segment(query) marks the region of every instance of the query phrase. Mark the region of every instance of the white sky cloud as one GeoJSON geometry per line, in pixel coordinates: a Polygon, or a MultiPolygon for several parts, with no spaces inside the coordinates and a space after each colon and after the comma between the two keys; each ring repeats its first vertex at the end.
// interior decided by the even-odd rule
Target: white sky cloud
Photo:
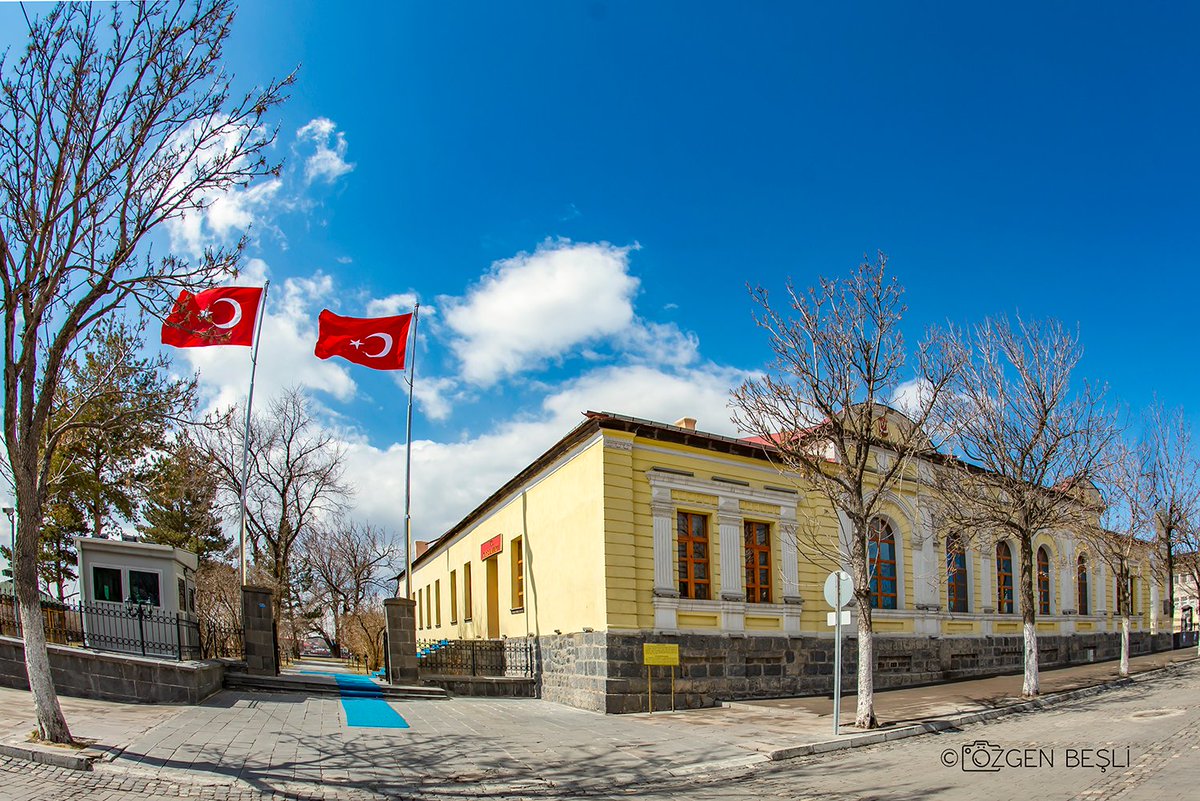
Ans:
{"type": "Polygon", "coordinates": [[[449,346],[461,362],[462,379],[473,384],[488,387],[503,377],[525,371],[562,355],[590,340],[619,333],[631,324],[634,318],[632,301],[639,281],[628,274],[628,249],[603,243],[573,243],[563,240],[545,243],[533,253],[523,253],[497,263],[463,298],[446,298],[441,301],[445,323],[454,334],[449,346]]]}
{"type": "Polygon", "coordinates": [[[337,124],[328,118],[318,117],[308,122],[297,131],[296,138],[300,143],[312,143],[314,150],[305,161],[305,181],[310,184],[320,180],[330,184],[354,169],[355,165],[346,161],[345,157],[348,146],[343,132],[337,131],[337,124]]]}
{"type": "MultiPolygon", "coordinates": [[[[410,292],[391,295],[377,299],[372,299],[366,304],[366,317],[395,316],[412,312],[415,304],[419,299],[415,293],[410,292]]],[[[432,309],[424,306],[420,312],[421,316],[427,316],[432,314],[432,309]]]]}

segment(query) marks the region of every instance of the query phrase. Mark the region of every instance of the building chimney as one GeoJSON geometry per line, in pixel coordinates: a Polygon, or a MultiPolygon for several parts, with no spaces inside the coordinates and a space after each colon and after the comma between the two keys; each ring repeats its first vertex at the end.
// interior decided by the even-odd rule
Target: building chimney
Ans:
{"type": "Polygon", "coordinates": [[[422,556],[430,548],[430,542],[426,541],[417,541],[414,543],[415,547],[415,554],[414,559],[422,556]]]}
{"type": "Polygon", "coordinates": [[[695,431],[697,422],[696,418],[690,417],[682,417],[674,423],[674,426],[688,430],[695,431]]]}

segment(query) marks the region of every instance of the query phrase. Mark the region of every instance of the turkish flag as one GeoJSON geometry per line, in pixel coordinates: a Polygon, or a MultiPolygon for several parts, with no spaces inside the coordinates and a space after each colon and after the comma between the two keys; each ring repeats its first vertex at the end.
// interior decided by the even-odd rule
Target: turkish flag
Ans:
{"type": "Polygon", "coordinates": [[[405,366],[406,347],[413,314],[372,318],[356,318],[340,316],[324,309],[319,316],[318,339],[315,348],[315,355],[323,360],[337,355],[356,364],[379,370],[403,370],[405,366]]]}
{"type": "Polygon", "coordinates": [[[253,344],[255,325],[263,291],[262,287],[218,287],[194,294],[183,289],[162,325],[161,343],[177,347],[201,347],[219,345],[249,346],[253,344]]]}

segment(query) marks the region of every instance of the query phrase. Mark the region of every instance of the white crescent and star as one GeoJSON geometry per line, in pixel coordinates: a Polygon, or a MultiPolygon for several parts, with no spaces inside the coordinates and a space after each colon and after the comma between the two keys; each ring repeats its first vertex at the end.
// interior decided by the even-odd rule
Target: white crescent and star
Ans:
{"type": "MultiPolygon", "coordinates": [[[[241,322],[243,315],[243,311],[241,306],[238,302],[228,298],[219,298],[213,302],[207,311],[207,317],[215,327],[223,329],[230,329],[235,327],[241,322]],[[228,303],[233,309],[233,316],[227,323],[218,323],[212,320],[212,311],[217,305],[222,303],[228,303]]],[[[201,316],[205,316],[203,312],[201,316]]]]}

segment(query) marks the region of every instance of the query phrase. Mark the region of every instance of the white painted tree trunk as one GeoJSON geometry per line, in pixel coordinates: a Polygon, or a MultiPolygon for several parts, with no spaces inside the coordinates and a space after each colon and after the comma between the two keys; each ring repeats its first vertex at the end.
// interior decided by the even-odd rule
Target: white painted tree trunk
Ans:
{"type": "Polygon", "coordinates": [[[1023,623],[1024,653],[1024,671],[1022,696],[1031,697],[1038,695],[1040,691],[1039,681],[1038,646],[1036,624],[1037,595],[1034,591],[1036,579],[1030,538],[1023,538],[1020,544],[1021,578],[1021,608],[1023,623]]]}
{"type": "Polygon", "coordinates": [[[1129,677],[1129,672],[1131,621],[1130,615],[1127,612],[1122,615],[1121,622],[1122,626],[1121,635],[1121,650],[1119,675],[1122,677],[1129,677]]]}
{"type": "MultiPolygon", "coordinates": [[[[61,709],[53,683],[46,642],[43,611],[35,573],[34,560],[35,554],[26,542],[18,541],[19,560],[16,565],[15,596],[19,605],[27,675],[35,707],[39,737],[45,741],[68,744],[72,742],[70,731],[61,709]]],[[[22,531],[27,541],[38,533],[22,531]]]]}
{"type": "Polygon", "coordinates": [[[857,699],[855,725],[860,728],[869,729],[877,728],[878,724],[874,711],[873,682],[873,671],[874,665],[872,624],[870,615],[869,598],[865,602],[860,598],[857,632],[858,632],[857,699]]]}
{"type": "Polygon", "coordinates": [[[1028,697],[1037,696],[1040,692],[1038,662],[1038,645],[1036,629],[1036,623],[1032,620],[1026,620],[1023,627],[1024,641],[1024,673],[1022,695],[1028,697]]]}

